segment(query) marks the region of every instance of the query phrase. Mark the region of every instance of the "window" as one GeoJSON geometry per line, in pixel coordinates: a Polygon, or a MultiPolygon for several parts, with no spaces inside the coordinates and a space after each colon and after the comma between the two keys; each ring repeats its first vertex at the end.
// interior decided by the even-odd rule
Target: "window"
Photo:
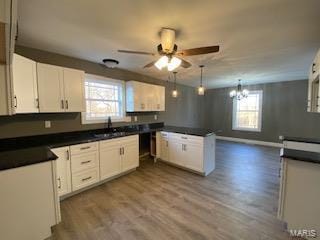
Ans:
{"type": "Polygon", "coordinates": [[[107,78],[87,74],[85,80],[85,97],[86,111],[83,115],[82,119],[84,123],[98,123],[104,122],[108,119],[109,115],[113,121],[126,121],[125,115],[124,100],[124,82],[119,80],[115,80],[107,78]]]}
{"type": "Polygon", "coordinates": [[[250,91],[248,97],[240,100],[234,99],[233,102],[233,130],[254,131],[261,131],[262,97],[262,91],[250,91]]]}

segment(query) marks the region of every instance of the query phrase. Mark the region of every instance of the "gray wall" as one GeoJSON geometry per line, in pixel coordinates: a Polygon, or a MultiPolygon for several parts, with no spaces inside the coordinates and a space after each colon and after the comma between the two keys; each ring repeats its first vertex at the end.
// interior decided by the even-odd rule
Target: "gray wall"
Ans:
{"type": "MultiPolygon", "coordinates": [[[[39,62],[74,68],[82,69],[88,73],[94,74],[127,81],[134,80],[166,86],[166,111],[158,114],[158,119],[156,122],[163,121],[168,125],[174,125],[190,127],[200,127],[200,118],[199,97],[197,96],[194,88],[181,85],[177,86],[180,93],[180,97],[176,99],[171,97],[170,94],[174,84],[132,72],[121,69],[108,69],[96,63],[34,49],[20,46],[16,46],[16,53],[27,57],[39,62]]],[[[81,113],[60,113],[58,114],[24,114],[12,116],[4,116],[0,117],[0,138],[4,138],[22,136],[26,136],[51,133],[65,132],[92,129],[103,128],[105,124],[93,124],[81,125],[81,113]],[[49,130],[44,128],[44,120],[52,120],[52,126],[49,130]]],[[[138,116],[138,122],[133,123],[144,123],[155,122],[154,118],[154,113],[134,114],[138,116]]],[[[119,126],[129,124],[127,123],[115,123],[114,126],[119,126]]]]}
{"type": "Polygon", "coordinates": [[[232,101],[229,97],[230,88],[225,88],[208,90],[205,97],[205,101],[202,107],[202,125],[206,128],[214,129],[218,135],[230,137],[250,139],[274,142],[279,142],[279,135],[315,138],[320,138],[320,114],[307,112],[307,91],[308,83],[306,79],[299,81],[293,81],[267,84],[253,85],[246,87],[250,90],[263,90],[262,125],[262,129],[260,133],[255,132],[235,131],[232,130],[232,101]]]}

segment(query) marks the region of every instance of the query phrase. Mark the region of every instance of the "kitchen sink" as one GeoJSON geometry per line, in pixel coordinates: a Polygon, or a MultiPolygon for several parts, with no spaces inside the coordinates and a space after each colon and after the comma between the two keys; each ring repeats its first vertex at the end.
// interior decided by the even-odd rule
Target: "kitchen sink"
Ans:
{"type": "Polygon", "coordinates": [[[124,132],[113,132],[111,133],[97,134],[93,135],[98,138],[108,138],[119,137],[124,136],[127,134],[124,132]]]}

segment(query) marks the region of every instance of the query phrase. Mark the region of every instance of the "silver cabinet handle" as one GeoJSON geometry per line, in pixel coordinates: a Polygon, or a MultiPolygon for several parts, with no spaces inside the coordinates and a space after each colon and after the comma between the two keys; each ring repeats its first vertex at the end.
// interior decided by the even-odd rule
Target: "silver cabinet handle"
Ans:
{"type": "Polygon", "coordinates": [[[70,154],[69,150],[66,151],[67,155],[67,160],[70,160],[70,154]]]}
{"type": "Polygon", "coordinates": [[[183,139],[189,139],[186,137],[180,137],[183,139]]]}
{"type": "Polygon", "coordinates": [[[61,178],[60,177],[56,180],[58,180],[58,188],[61,189],[61,178]]]}
{"type": "Polygon", "coordinates": [[[64,101],[66,102],[66,109],[68,109],[68,100],[64,101]]]}
{"type": "Polygon", "coordinates": [[[91,162],[91,160],[87,160],[89,161],[84,161],[80,163],[82,164],[86,164],[91,162]]]}
{"type": "Polygon", "coordinates": [[[18,102],[17,103],[17,98],[18,97],[14,96],[14,107],[17,108],[18,102]]]}
{"type": "Polygon", "coordinates": [[[37,98],[35,99],[36,103],[36,108],[39,108],[39,98],[37,98]]]}
{"type": "Polygon", "coordinates": [[[91,179],[93,177],[89,176],[91,177],[83,178],[82,181],[86,181],[91,179]]]}
{"type": "Polygon", "coordinates": [[[61,100],[61,108],[64,109],[64,100],[61,100]]]}
{"type": "Polygon", "coordinates": [[[122,147],[122,154],[124,155],[125,154],[124,147],[122,147]]]}
{"type": "Polygon", "coordinates": [[[184,150],[187,151],[187,145],[185,143],[184,147],[184,150]]]}
{"type": "Polygon", "coordinates": [[[88,147],[81,147],[80,150],[83,150],[90,149],[90,146],[86,146],[88,147]]]}
{"type": "Polygon", "coordinates": [[[317,72],[315,70],[316,63],[313,63],[312,66],[312,73],[313,73],[317,72]]]}
{"type": "Polygon", "coordinates": [[[119,148],[119,155],[122,155],[122,148],[119,148]]]}

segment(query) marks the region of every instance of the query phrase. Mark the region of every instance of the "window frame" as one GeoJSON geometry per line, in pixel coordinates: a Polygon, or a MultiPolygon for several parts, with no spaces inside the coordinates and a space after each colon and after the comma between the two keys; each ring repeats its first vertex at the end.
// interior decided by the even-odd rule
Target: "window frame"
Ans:
{"type": "Polygon", "coordinates": [[[238,127],[236,123],[237,123],[237,101],[238,101],[235,97],[233,100],[233,105],[232,124],[232,130],[241,131],[257,132],[261,132],[262,124],[262,115],[263,97],[263,90],[257,90],[253,91],[249,91],[249,95],[252,94],[258,94],[259,96],[259,102],[258,121],[258,127],[256,128],[252,128],[238,127]]]}
{"type": "MultiPolygon", "coordinates": [[[[129,122],[131,121],[131,117],[126,116],[126,108],[125,81],[110,78],[91,74],[85,74],[84,85],[83,83],[84,89],[84,99],[85,109],[86,107],[86,102],[85,83],[89,78],[90,82],[102,83],[112,83],[121,86],[122,90],[121,92],[122,98],[121,108],[122,116],[111,116],[112,123],[113,122],[129,122]]],[[[81,113],[81,118],[82,124],[89,124],[106,123],[108,118],[106,118],[87,119],[87,115],[86,111],[81,113]]]]}

